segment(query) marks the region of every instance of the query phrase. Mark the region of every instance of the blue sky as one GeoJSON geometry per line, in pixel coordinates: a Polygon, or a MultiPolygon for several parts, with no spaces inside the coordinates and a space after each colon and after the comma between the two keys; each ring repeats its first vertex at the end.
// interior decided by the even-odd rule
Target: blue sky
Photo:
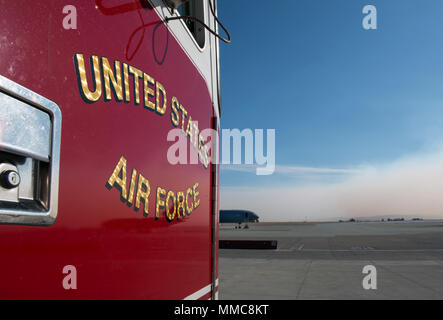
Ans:
{"type": "MultiPolygon", "coordinates": [[[[277,132],[276,164],[322,167],[350,167],[368,163],[382,163],[419,150],[429,143],[430,136],[441,136],[443,128],[443,40],[443,21],[441,17],[443,3],[435,1],[407,1],[309,0],[283,1],[277,6],[259,6],[257,1],[226,1],[219,1],[219,13],[232,34],[233,44],[221,46],[223,108],[222,124],[223,128],[275,128],[277,132]],[[367,4],[374,4],[378,11],[378,29],[367,31],[362,28],[362,8],[367,4]]],[[[235,176],[226,175],[223,184],[238,183],[235,176]]]]}
{"type": "MultiPolygon", "coordinates": [[[[352,170],[367,167],[388,166],[399,159],[431,152],[440,148],[443,135],[443,2],[432,0],[365,0],[284,0],[277,2],[220,0],[219,5],[219,16],[230,31],[233,39],[230,45],[221,44],[222,95],[223,99],[222,128],[276,128],[276,165],[284,167],[302,167],[352,170]],[[368,4],[377,6],[378,30],[366,30],[362,29],[363,7],[368,4]]],[[[282,173],[259,177],[250,172],[222,170],[221,181],[222,189],[228,187],[271,186],[275,188],[311,184],[340,183],[347,179],[347,174],[309,172],[292,175],[282,173]]]]}

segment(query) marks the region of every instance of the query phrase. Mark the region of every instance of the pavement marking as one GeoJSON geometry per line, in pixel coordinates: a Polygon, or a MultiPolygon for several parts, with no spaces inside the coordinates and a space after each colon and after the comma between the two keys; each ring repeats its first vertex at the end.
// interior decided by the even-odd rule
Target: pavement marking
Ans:
{"type": "Polygon", "coordinates": [[[295,246],[290,247],[292,248],[286,249],[279,249],[279,248],[274,251],[281,252],[288,252],[299,251],[303,250],[304,246],[304,244],[302,244],[297,248],[295,248],[295,246]]]}
{"type": "Polygon", "coordinates": [[[303,244],[296,249],[295,246],[288,249],[277,249],[273,252],[291,252],[295,251],[314,252],[443,252],[443,249],[374,249],[371,247],[354,247],[350,249],[305,249],[303,244]]]}
{"type": "Polygon", "coordinates": [[[301,283],[299,288],[298,289],[297,294],[295,299],[297,299],[299,298],[306,281],[306,278],[307,280],[313,261],[314,260],[310,260],[303,278],[302,283],[301,283]]]}
{"type": "Polygon", "coordinates": [[[443,249],[363,249],[365,250],[359,249],[303,249],[303,251],[310,252],[362,252],[360,251],[369,252],[443,252],[443,249]]]}

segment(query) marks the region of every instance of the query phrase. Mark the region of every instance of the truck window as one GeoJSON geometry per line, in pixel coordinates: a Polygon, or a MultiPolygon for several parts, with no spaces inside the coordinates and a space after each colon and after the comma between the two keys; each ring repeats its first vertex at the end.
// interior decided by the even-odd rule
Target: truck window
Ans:
{"type": "MultiPolygon", "coordinates": [[[[196,0],[192,1],[189,1],[182,4],[177,8],[178,13],[182,16],[192,16],[197,18],[205,22],[206,22],[204,11],[204,0],[196,0]]],[[[199,22],[189,19],[184,21],[187,27],[200,48],[203,48],[205,44],[205,29],[199,22]]]]}

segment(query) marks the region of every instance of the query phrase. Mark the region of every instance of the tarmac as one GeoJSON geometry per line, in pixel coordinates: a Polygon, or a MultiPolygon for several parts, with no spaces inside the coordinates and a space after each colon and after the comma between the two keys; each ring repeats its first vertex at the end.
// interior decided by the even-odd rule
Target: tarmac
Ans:
{"type": "Polygon", "coordinates": [[[220,299],[238,300],[243,299],[273,300],[280,299],[443,299],[443,220],[428,221],[377,222],[309,223],[294,224],[288,223],[249,224],[249,229],[234,229],[234,225],[224,224],[220,226],[220,240],[278,240],[277,250],[220,249],[219,259],[220,299]],[[363,279],[368,275],[363,273],[363,268],[368,265],[375,266],[377,289],[363,289],[363,279]]]}

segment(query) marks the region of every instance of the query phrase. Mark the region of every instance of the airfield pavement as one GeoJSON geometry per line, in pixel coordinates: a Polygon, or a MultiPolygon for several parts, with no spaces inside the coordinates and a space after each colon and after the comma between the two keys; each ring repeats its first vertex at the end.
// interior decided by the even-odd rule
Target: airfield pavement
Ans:
{"type": "Polygon", "coordinates": [[[281,223],[249,224],[249,229],[234,229],[234,225],[224,224],[220,225],[220,240],[278,240],[277,250],[220,249],[219,260],[219,299],[257,299],[261,300],[284,299],[443,299],[443,220],[428,221],[379,222],[308,223],[302,224],[281,223]],[[365,276],[362,272],[365,265],[374,265],[377,271],[377,290],[364,290],[362,283],[365,276]]]}

